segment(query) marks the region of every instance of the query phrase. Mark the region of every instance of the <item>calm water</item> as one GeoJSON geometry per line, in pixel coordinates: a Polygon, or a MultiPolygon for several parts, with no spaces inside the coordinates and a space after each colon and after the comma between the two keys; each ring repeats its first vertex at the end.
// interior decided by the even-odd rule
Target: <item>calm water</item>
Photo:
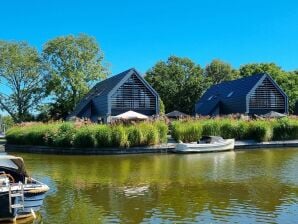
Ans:
{"type": "Polygon", "coordinates": [[[298,149],[281,149],[279,150],[267,150],[244,152],[234,152],[182,155],[132,155],[110,156],[67,156],[24,154],[17,154],[24,157],[28,171],[35,177],[49,185],[51,189],[46,198],[44,206],[38,218],[34,223],[158,223],[264,223],[296,223],[298,219],[298,149]]]}

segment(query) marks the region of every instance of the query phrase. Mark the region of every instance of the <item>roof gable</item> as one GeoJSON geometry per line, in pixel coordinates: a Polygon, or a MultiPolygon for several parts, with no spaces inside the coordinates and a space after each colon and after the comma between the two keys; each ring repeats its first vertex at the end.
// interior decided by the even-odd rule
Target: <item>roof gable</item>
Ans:
{"type": "Polygon", "coordinates": [[[212,100],[210,97],[218,98],[222,99],[231,97],[242,96],[246,96],[251,90],[264,76],[264,74],[256,74],[258,75],[254,75],[235,80],[223,82],[212,86],[205,92],[200,100],[200,101],[204,101],[209,99],[209,101],[212,100]]]}
{"type": "Polygon", "coordinates": [[[73,112],[70,116],[75,116],[79,114],[81,110],[83,110],[90,101],[91,100],[95,97],[101,96],[105,96],[108,97],[120,87],[132,74],[136,74],[136,75],[145,86],[156,96],[158,96],[157,92],[147,83],[145,79],[143,79],[139,72],[136,69],[132,68],[125,71],[106,79],[96,84],[82,99],[78,104],[73,112]]]}

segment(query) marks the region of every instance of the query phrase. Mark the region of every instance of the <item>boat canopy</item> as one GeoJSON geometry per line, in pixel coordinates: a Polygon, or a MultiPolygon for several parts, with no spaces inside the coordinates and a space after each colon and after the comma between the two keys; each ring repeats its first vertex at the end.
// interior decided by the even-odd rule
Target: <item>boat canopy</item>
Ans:
{"type": "Polygon", "coordinates": [[[13,156],[9,155],[0,155],[0,170],[1,172],[1,168],[12,170],[13,170],[23,176],[28,177],[28,175],[26,171],[23,159],[20,157],[13,156]]]}
{"type": "Polygon", "coordinates": [[[213,143],[220,142],[224,141],[222,137],[218,136],[202,136],[198,143],[213,143]]]}

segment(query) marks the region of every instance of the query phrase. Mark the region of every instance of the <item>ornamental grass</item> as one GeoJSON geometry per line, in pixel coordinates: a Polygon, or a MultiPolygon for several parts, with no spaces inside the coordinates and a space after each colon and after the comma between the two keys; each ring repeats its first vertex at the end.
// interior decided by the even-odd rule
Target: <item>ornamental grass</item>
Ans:
{"type": "Polygon", "coordinates": [[[46,123],[28,123],[14,126],[7,131],[6,135],[7,143],[9,144],[24,145],[35,145],[44,146],[65,147],[94,148],[119,147],[147,146],[165,143],[167,140],[168,127],[164,121],[155,121],[153,122],[142,122],[131,125],[125,125],[121,124],[113,125],[109,125],[86,123],[60,122],[46,123]]]}

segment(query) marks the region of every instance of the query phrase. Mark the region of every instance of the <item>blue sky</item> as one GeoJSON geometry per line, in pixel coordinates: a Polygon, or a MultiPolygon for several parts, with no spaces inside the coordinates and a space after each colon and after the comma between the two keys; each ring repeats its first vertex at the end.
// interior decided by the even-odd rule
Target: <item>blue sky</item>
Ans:
{"type": "Polygon", "coordinates": [[[110,65],[110,70],[114,74],[135,66],[140,72],[145,72],[159,60],[165,60],[171,55],[175,55],[190,58],[197,63],[204,66],[215,58],[228,62],[237,68],[242,64],[256,62],[275,62],[286,70],[298,69],[298,1],[250,0],[202,1],[198,0],[170,1],[132,1],[128,0],[122,1],[113,0],[99,1],[65,1],[61,0],[41,1],[19,1],[8,0],[0,2],[0,40],[24,40],[41,50],[44,43],[53,38],[63,35],[83,33],[94,36],[99,43],[105,55],[105,59],[110,65]]]}

